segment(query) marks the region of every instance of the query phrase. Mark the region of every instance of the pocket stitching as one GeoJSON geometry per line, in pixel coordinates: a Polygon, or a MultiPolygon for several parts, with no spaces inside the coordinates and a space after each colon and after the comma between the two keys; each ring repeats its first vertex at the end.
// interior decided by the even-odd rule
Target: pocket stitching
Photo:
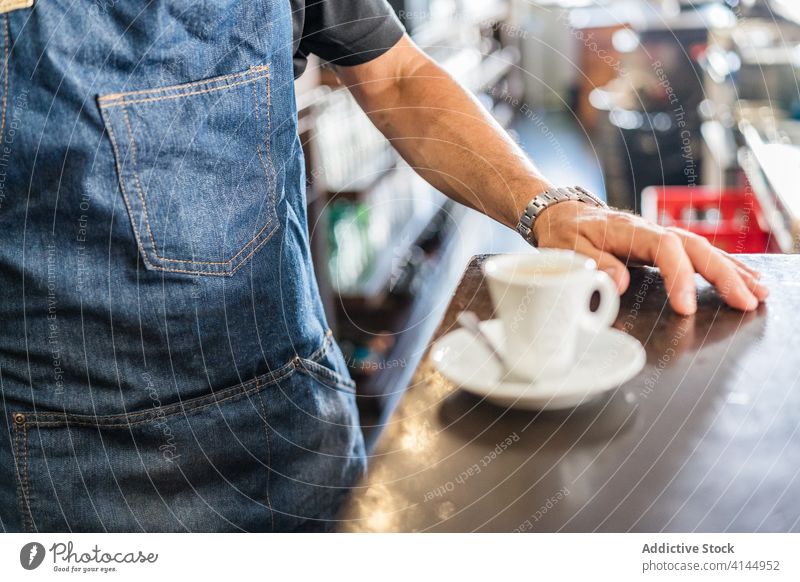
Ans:
{"type": "Polygon", "coordinates": [[[310,354],[306,359],[316,361],[320,359],[325,356],[330,348],[333,336],[333,333],[331,329],[327,329],[324,336],[323,341],[319,348],[310,354]]]}
{"type": "Polygon", "coordinates": [[[28,461],[29,457],[28,453],[27,436],[27,423],[20,425],[15,424],[15,453],[19,510],[21,515],[23,530],[27,532],[33,532],[33,521],[31,505],[31,499],[28,468],[28,461]]]}
{"type": "Polygon", "coordinates": [[[189,414],[240,397],[244,397],[257,392],[266,387],[277,384],[293,374],[296,370],[305,371],[312,375],[314,372],[303,367],[298,367],[297,362],[309,362],[322,368],[333,376],[340,378],[342,383],[355,389],[355,383],[342,377],[316,361],[326,355],[331,345],[332,332],[327,330],[322,345],[307,358],[296,357],[276,370],[262,375],[238,385],[193,398],[186,402],[177,402],[161,407],[161,411],[170,410],[168,413],[154,415],[152,409],[132,413],[111,415],[96,417],[86,415],[52,412],[23,412],[27,419],[22,427],[26,430],[29,423],[38,427],[69,426],[86,426],[94,428],[126,428],[155,421],[161,419],[173,417],[182,413],[189,414]]]}
{"type": "Polygon", "coordinates": [[[254,67],[246,71],[191,83],[175,85],[162,88],[142,90],[102,96],[97,99],[101,108],[109,108],[141,103],[153,102],[185,97],[214,92],[254,82],[264,78],[269,78],[269,65],[254,67]],[[245,76],[263,71],[265,73],[234,83],[222,83],[217,86],[213,86],[201,91],[180,92],[188,88],[205,84],[211,85],[228,79],[245,76]],[[130,95],[152,94],[170,91],[175,91],[179,93],[157,97],[129,100],[125,99],[130,95]]]}
{"type": "Polygon", "coordinates": [[[114,132],[112,128],[112,124],[109,122],[105,124],[114,152],[115,163],[119,179],[120,188],[131,218],[131,223],[133,227],[135,237],[138,245],[142,250],[141,256],[146,265],[154,269],[165,269],[151,263],[144,249],[135,217],[135,212],[131,205],[127,192],[121,166],[121,155],[114,132]]]}
{"type": "Polygon", "coordinates": [[[330,370],[324,365],[314,361],[300,358],[301,365],[299,369],[303,372],[330,387],[350,394],[355,393],[356,387],[355,383],[330,370]]]}
{"type": "Polygon", "coordinates": [[[304,372],[329,386],[335,389],[350,393],[354,393],[357,387],[355,382],[330,369],[319,361],[327,355],[332,346],[332,332],[330,329],[326,331],[323,343],[317,350],[307,357],[303,358],[298,356],[296,360],[300,364],[299,369],[304,372]]]}
{"type": "Polygon", "coordinates": [[[10,27],[8,14],[3,14],[3,41],[4,51],[3,74],[3,91],[2,110],[0,113],[0,143],[2,143],[5,136],[5,128],[8,98],[9,52],[10,27]]]}
{"type": "MultiPolygon", "coordinates": [[[[261,150],[261,143],[257,146],[256,150],[263,169],[264,175],[271,192],[270,207],[275,208],[276,190],[274,164],[271,154],[270,140],[272,133],[272,117],[270,113],[271,103],[271,83],[268,82],[266,86],[266,109],[265,114],[267,129],[267,138],[264,143],[269,163],[268,166],[264,160],[261,150]],[[273,168],[270,174],[268,168],[273,168]]],[[[258,95],[255,83],[252,88],[256,120],[260,122],[258,95]]]]}
{"type": "MultiPolygon", "coordinates": [[[[122,106],[123,119],[127,129],[131,156],[132,172],[139,200],[142,204],[143,216],[154,255],[160,262],[196,265],[221,265],[229,267],[243,252],[251,251],[228,272],[209,272],[200,270],[182,269],[153,264],[149,259],[141,238],[135,218],[136,214],[130,203],[126,190],[124,176],[121,165],[121,154],[110,121],[106,125],[115,154],[115,162],[119,176],[120,188],[131,216],[135,237],[142,251],[142,256],[146,265],[156,270],[179,273],[218,276],[233,275],[251,257],[271,239],[279,225],[273,215],[276,202],[276,190],[274,179],[270,180],[270,174],[261,152],[261,142],[255,147],[260,160],[270,192],[270,216],[260,230],[234,255],[226,261],[200,261],[189,259],[173,259],[160,256],[155,241],[150,223],[146,200],[144,196],[138,169],[137,148],[128,112],[127,105],[141,101],[122,101],[109,106],[100,103],[105,97],[98,98],[101,109],[111,107],[122,106]],[[271,230],[264,234],[271,225],[271,230]],[[257,243],[259,238],[263,239],[257,243]]],[[[268,72],[246,80],[231,84],[225,84],[205,91],[185,93],[171,96],[177,98],[226,89],[241,85],[253,83],[253,88],[257,120],[259,116],[258,100],[254,82],[267,79],[267,110],[265,114],[267,121],[267,156],[274,175],[274,166],[268,144],[271,134],[271,117],[269,110],[271,103],[271,85],[268,72]]],[[[268,71],[269,65],[241,73],[223,77],[216,80],[245,75],[260,70],[268,71]]],[[[190,84],[159,89],[165,91],[183,88],[194,85],[190,84]]],[[[206,83],[210,81],[201,81],[196,84],[206,83]]]]}
{"type": "MultiPolygon", "coordinates": [[[[108,422],[109,417],[98,417],[93,420],[76,420],[73,416],[56,413],[40,413],[31,421],[38,427],[69,426],[80,426],[84,427],[118,429],[141,425],[163,419],[175,417],[182,413],[187,414],[201,411],[212,406],[224,403],[250,394],[265,386],[257,382],[245,390],[202,404],[197,404],[168,413],[162,414],[153,414],[150,410],[135,414],[149,415],[145,418],[125,422],[120,419],[118,423],[108,422]],[[45,420],[51,416],[55,416],[53,420],[45,420]]],[[[200,397],[205,400],[209,397],[200,397]]]]}
{"type": "Polygon", "coordinates": [[[236,386],[192,399],[189,404],[178,402],[162,407],[161,410],[170,409],[168,413],[154,414],[152,410],[146,410],[128,414],[109,415],[100,417],[49,412],[41,413],[26,413],[26,427],[29,422],[39,427],[70,426],[84,426],[94,428],[128,428],[183,414],[199,412],[212,406],[220,404],[258,392],[262,389],[275,384],[283,380],[294,372],[294,365],[290,363],[283,366],[275,372],[266,374],[244,383],[236,386]],[[270,376],[269,382],[261,380],[266,376],[270,376]]]}
{"type": "Polygon", "coordinates": [[[150,240],[153,247],[153,251],[156,257],[161,258],[158,254],[149,220],[149,214],[146,202],[143,193],[139,176],[137,157],[137,147],[135,142],[129,117],[127,107],[123,106],[122,110],[123,114],[123,119],[127,128],[133,174],[138,196],[142,204],[144,213],[144,219],[150,240]]]}

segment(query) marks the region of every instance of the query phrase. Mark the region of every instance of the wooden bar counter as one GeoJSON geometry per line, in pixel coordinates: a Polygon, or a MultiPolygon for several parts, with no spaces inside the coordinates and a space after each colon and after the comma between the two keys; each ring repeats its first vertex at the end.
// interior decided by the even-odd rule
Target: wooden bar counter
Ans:
{"type": "MultiPolygon", "coordinates": [[[[491,405],[451,384],[435,370],[426,354],[370,457],[370,469],[341,514],[340,531],[539,532],[694,532],[800,531],[800,256],[750,255],[741,258],[761,271],[772,295],[757,312],[746,314],[727,308],[705,281],[701,284],[698,314],[682,318],[670,310],[657,270],[635,267],[616,325],[638,339],[646,347],[647,365],[637,377],[601,398],[571,410],[547,412],[509,410],[491,405]]],[[[493,315],[481,268],[486,256],[473,258],[432,341],[456,327],[456,313],[469,308],[486,320],[493,315]]]]}

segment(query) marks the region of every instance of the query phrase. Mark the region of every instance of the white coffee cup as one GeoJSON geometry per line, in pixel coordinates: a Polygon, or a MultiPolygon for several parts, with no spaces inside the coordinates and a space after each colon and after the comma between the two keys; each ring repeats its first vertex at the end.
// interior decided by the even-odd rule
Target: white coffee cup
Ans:
{"type": "Polygon", "coordinates": [[[502,320],[505,333],[503,344],[498,347],[502,352],[513,376],[529,380],[560,377],[577,361],[577,341],[581,334],[596,332],[613,324],[619,312],[619,297],[615,284],[607,274],[597,270],[595,260],[571,251],[561,250],[542,250],[538,253],[501,255],[489,259],[484,266],[489,291],[498,318],[502,320]],[[597,292],[600,298],[599,307],[593,312],[590,306],[592,298],[597,292]]]}

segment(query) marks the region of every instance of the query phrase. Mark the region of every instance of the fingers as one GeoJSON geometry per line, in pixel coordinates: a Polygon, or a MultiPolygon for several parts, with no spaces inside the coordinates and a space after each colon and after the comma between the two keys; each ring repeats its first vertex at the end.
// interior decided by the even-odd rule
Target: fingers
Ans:
{"type": "Polygon", "coordinates": [[[611,214],[601,237],[596,234],[588,237],[597,246],[629,260],[639,260],[653,264],[660,269],[671,305],[676,312],[686,315],[694,314],[697,308],[696,289],[694,277],[695,271],[681,239],[674,233],[636,217],[624,214],[611,214]]]}
{"type": "Polygon", "coordinates": [[[737,263],[737,268],[741,277],[750,290],[756,297],[761,302],[765,301],[769,294],[768,288],[760,282],[760,274],[753,275],[751,271],[743,270],[737,263]]]}
{"type": "Polygon", "coordinates": [[[767,298],[769,294],[767,287],[760,283],[761,275],[757,270],[744,263],[733,255],[722,250],[717,251],[734,264],[748,287],[758,300],[763,302],[767,298]]]}
{"type": "Polygon", "coordinates": [[[591,258],[597,263],[598,269],[607,273],[614,282],[620,294],[625,292],[629,285],[630,281],[630,274],[624,263],[614,256],[597,248],[586,238],[581,236],[577,241],[575,245],[575,251],[591,258]]]}
{"type": "Polygon", "coordinates": [[[766,289],[760,289],[761,285],[751,273],[714,247],[704,238],[681,231],[671,231],[683,240],[686,251],[695,267],[700,274],[715,286],[722,297],[732,307],[747,311],[757,309],[759,302],[758,294],[765,297],[766,289]]]}
{"type": "MultiPolygon", "coordinates": [[[[768,297],[769,292],[766,286],[761,283],[761,274],[755,269],[746,264],[733,255],[721,249],[714,249],[729,261],[734,264],[745,283],[759,301],[763,301],[768,297]]],[[[679,236],[700,238],[702,245],[703,238],[679,229],[674,229],[679,236]]]]}
{"type": "MultiPolygon", "coordinates": [[[[680,238],[671,232],[667,231],[656,236],[650,236],[640,242],[645,248],[654,264],[660,269],[671,305],[678,313],[686,315],[694,314],[697,309],[697,292],[694,278],[695,270],[680,238]]],[[[644,235],[636,234],[634,241],[638,238],[644,239],[644,235]]]]}
{"type": "Polygon", "coordinates": [[[629,286],[630,277],[625,264],[641,262],[655,265],[660,269],[672,307],[679,313],[689,315],[697,310],[695,271],[715,286],[728,305],[741,310],[753,310],[768,296],[768,290],[760,282],[759,273],[736,258],[714,247],[703,237],[675,228],[663,228],[634,215],[589,207],[579,204],[562,203],[551,207],[537,219],[537,236],[542,247],[571,248],[592,258],[610,275],[621,292],[629,286]]]}
{"type": "Polygon", "coordinates": [[[760,280],[761,275],[758,271],[747,265],[738,259],[734,256],[724,251],[719,250],[725,257],[736,265],[740,269],[746,272],[750,275],[757,280],[760,280]]]}

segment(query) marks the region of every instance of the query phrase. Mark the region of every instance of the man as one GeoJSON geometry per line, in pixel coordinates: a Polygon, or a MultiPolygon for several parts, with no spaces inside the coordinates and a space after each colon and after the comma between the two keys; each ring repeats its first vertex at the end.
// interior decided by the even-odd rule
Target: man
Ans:
{"type": "Polygon", "coordinates": [[[310,51],[327,59],[374,122],[414,167],[445,194],[515,228],[542,247],[572,248],[594,258],[623,291],[628,283],[628,259],[660,266],[675,310],[688,315],[695,311],[694,271],[713,282],[730,306],[751,311],[766,295],[756,273],[689,233],[665,229],[605,208],[580,190],[556,190],[466,92],[411,43],[383,0],[264,0],[208,2],[165,0],[145,2],[1,2],[4,49],[0,211],[0,378],[5,429],[0,445],[0,522],[4,531],[233,531],[330,529],[343,496],[363,472],[365,461],[351,379],[323,316],[310,260],[304,196],[304,163],[297,133],[293,81],[310,51]]]}

